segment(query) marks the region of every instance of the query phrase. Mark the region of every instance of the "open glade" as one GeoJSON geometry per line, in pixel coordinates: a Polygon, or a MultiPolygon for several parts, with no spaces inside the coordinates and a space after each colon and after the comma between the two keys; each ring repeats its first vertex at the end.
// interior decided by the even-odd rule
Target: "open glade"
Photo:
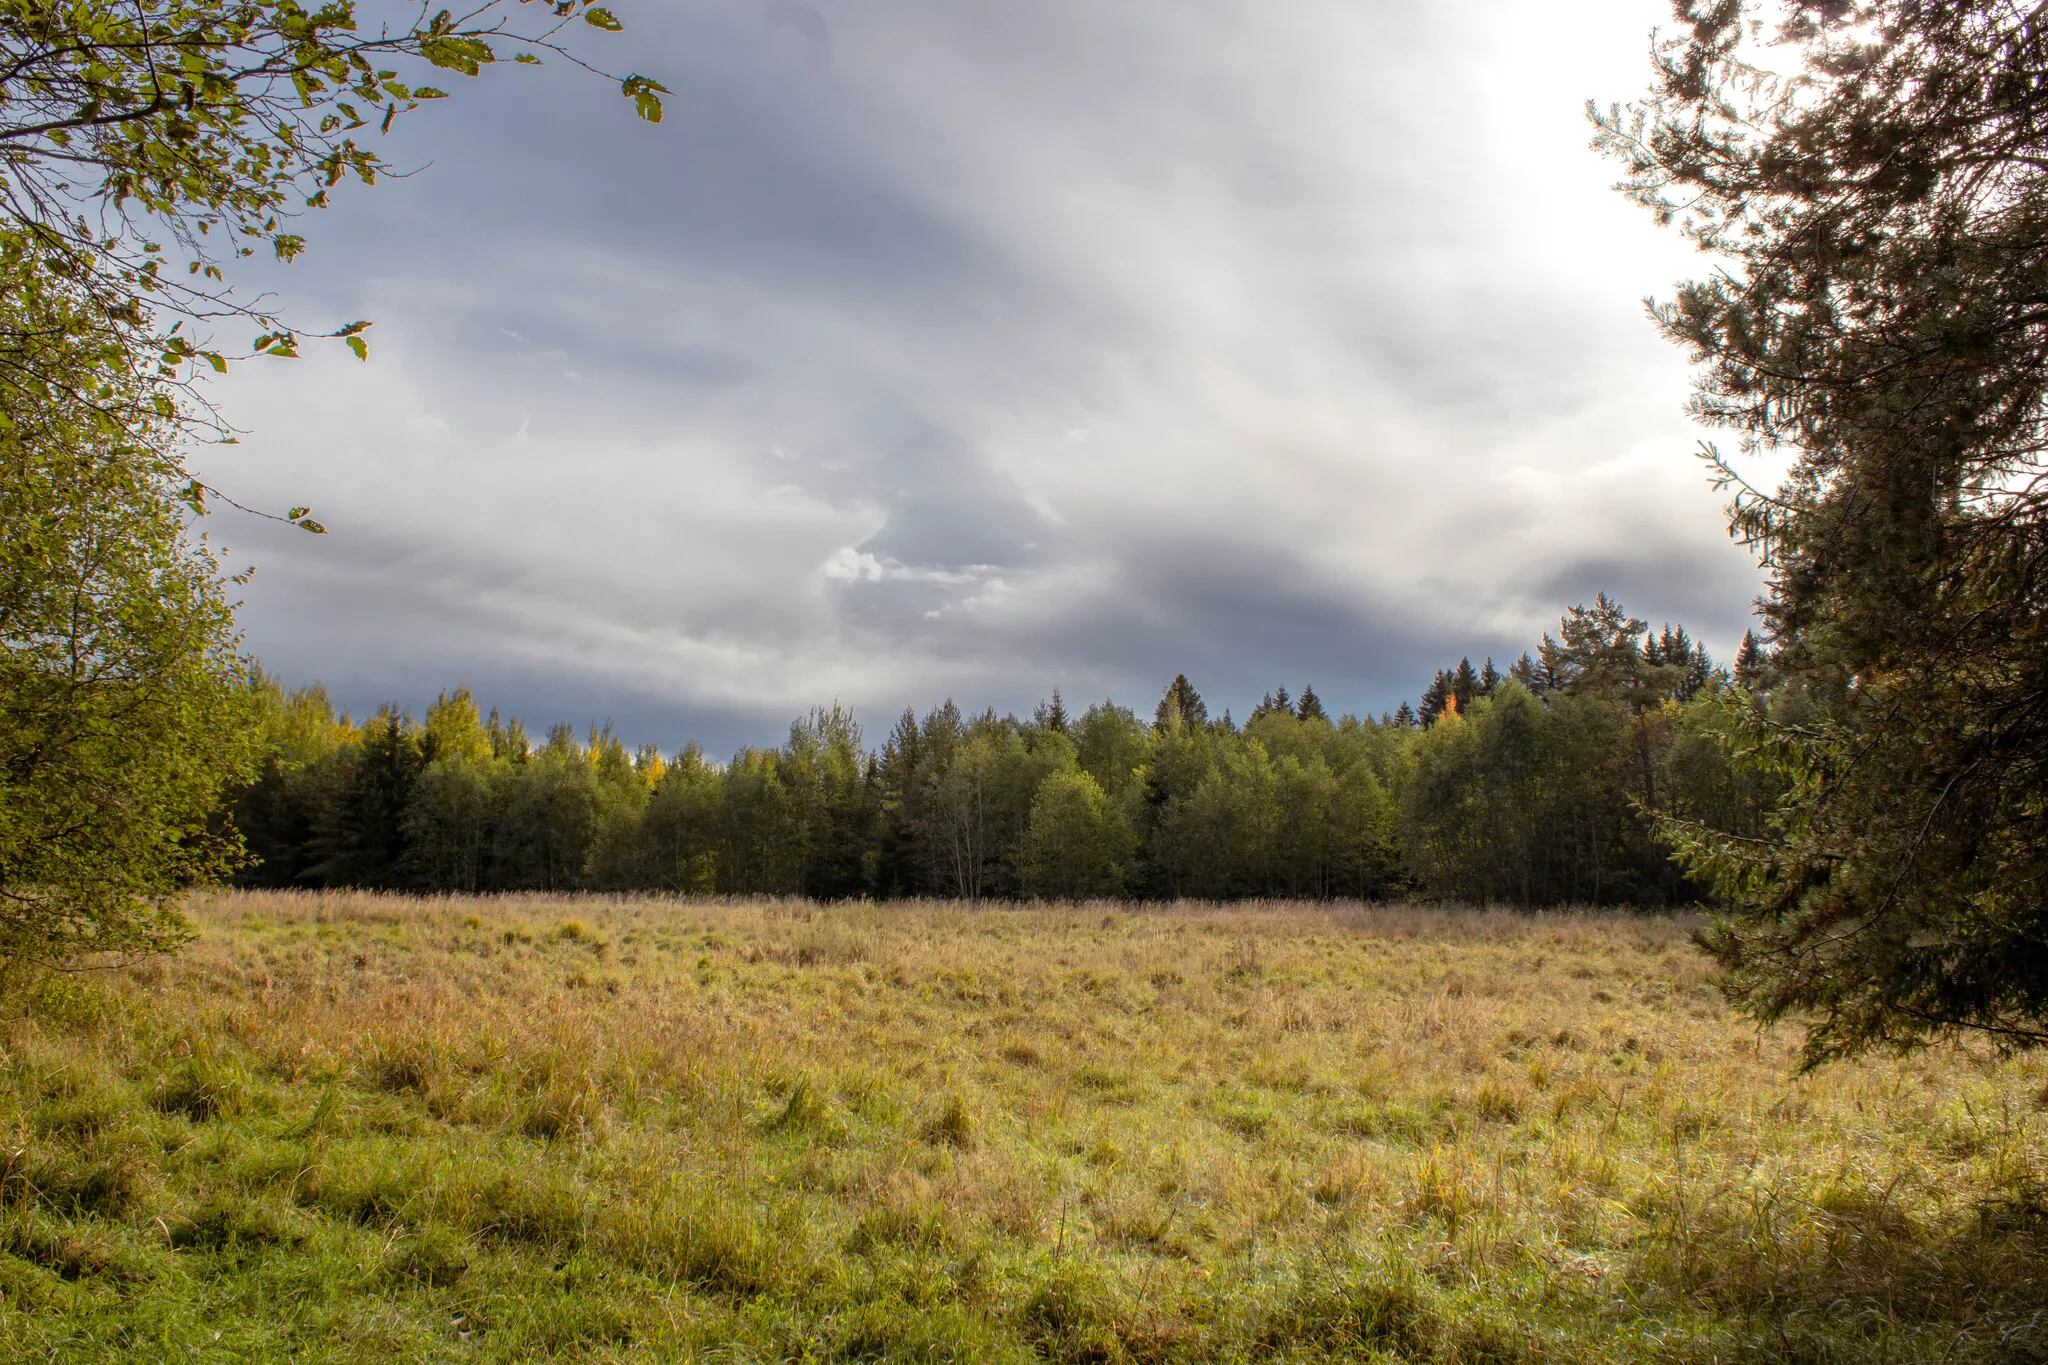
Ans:
{"type": "Polygon", "coordinates": [[[119,972],[49,976],[0,1030],[0,1357],[60,1360],[843,1360],[2022,1361],[2048,1353],[2048,1162],[2042,1061],[1947,1047],[1797,1073],[1797,1031],[1761,1032],[1726,1009],[1682,918],[1303,905],[957,905],[231,892],[193,897],[194,946],[119,972]]]}

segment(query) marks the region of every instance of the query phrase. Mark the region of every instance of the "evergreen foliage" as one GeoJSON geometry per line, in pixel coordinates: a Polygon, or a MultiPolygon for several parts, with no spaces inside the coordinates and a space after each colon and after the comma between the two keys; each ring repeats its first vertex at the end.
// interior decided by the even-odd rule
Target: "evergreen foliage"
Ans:
{"type": "Polygon", "coordinates": [[[1421,696],[1418,708],[1419,722],[1425,726],[1433,724],[1442,713],[1453,694],[1453,674],[1448,671],[1440,669],[1421,696]]]}
{"type": "MultiPolygon", "coordinates": [[[[1176,728],[1187,729],[1198,729],[1207,724],[1207,708],[1199,694],[1190,683],[1185,674],[1179,674],[1169,685],[1155,711],[1155,729],[1162,733],[1176,728]]],[[[1285,705],[1283,701],[1276,699],[1276,705],[1285,705]]],[[[1283,687],[1280,695],[1286,695],[1283,687]]]]}
{"type": "Polygon", "coordinates": [[[1467,657],[1461,659],[1451,674],[1449,689],[1451,696],[1455,697],[1459,708],[1463,710],[1480,694],[1481,686],[1479,677],[1467,657]]]}
{"type": "Polygon", "coordinates": [[[1750,691],[1766,691],[1770,686],[1769,656],[1754,630],[1747,630],[1739,647],[1733,665],[1733,678],[1738,685],[1750,691]]]}
{"type": "Polygon", "coordinates": [[[1752,695],[1717,702],[1721,740],[1780,798],[1760,832],[1747,836],[1713,822],[1673,822],[1668,833],[1734,906],[1709,939],[1740,1002],[1764,1019],[1811,1014],[1809,1061],[1973,1030],[2014,1048],[2048,1043],[2048,577],[2048,197],[2048,21],[2039,5],[1857,0],[1771,9],[1734,0],[1677,4],[1685,32],[1658,50],[1652,94],[1639,108],[1596,115],[1600,142],[1628,166],[1627,192],[1719,261],[1655,312],[1662,329],[1700,362],[1693,412],[1741,434],[1744,450],[1789,453],[1792,471],[1775,491],[1750,487],[1727,458],[1707,451],[1724,486],[1733,486],[1732,529],[1757,550],[1770,576],[1763,606],[1771,653],[1746,640],[1736,671],[1752,695]],[[1753,38],[1789,58],[1790,74],[1760,69],[1748,56],[1753,38]]]}

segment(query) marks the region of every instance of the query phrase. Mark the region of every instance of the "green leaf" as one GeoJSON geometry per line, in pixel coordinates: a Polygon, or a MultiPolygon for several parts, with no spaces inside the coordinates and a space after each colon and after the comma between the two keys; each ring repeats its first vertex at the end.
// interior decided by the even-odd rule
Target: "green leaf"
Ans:
{"type": "Polygon", "coordinates": [[[609,9],[602,6],[592,6],[583,13],[586,23],[609,32],[622,31],[623,25],[609,9]]]}
{"type": "Polygon", "coordinates": [[[301,528],[313,534],[320,535],[326,534],[327,528],[321,523],[310,518],[305,518],[294,523],[301,528]]]}
{"type": "Polygon", "coordinates": [[[662,120],[663,108],[659,95],[668,92],[666,87],[657,81],[634,73],[622,82],[622,91],[625,96],[634,100],[637,114],[646,121],[659,124],[662,120]]]}
{"type": "Polygon", "coordinates": [[[289,510],[287,514],[287,519],[293,521],[297,521],[309,514],[311,508],[304,506],[299,506],[289,510]]]}
{"type": "Polygon", "coordinates": [[[361,336],[350,336],[345,339],[348,346],[359,360],[367,361],[367,344],[361,336]]]}
{"type": "Polygon", "coordinates": [[[514,61],[521,64],[542,65],[542,60],[533,54],[521,52],[515,55],[514,61]]]}

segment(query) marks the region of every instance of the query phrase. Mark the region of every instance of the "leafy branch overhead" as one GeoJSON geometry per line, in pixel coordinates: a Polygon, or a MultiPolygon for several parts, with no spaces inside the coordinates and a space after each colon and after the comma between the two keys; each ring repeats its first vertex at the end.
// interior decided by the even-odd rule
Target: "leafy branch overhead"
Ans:
{"type": "MultiPolygon", "coordinates": [[[[308,8],[283,0],[0,0],[0,262],[13,288],[69,297],[112,344],[133,343],[157,314],[192,320],[247,317],[264,329],[251,352],[296,355],[298,334],[230,293],[225,266],[263,251],[288,261],[306,246],[293,220],[306,209],[323,207],[343,180],[372,184],[389,166],[366,140],[445,91],[429,83],[437,71],[472,77],[504,59],[538,65],[544,53],[596,71],[567,45],[571,32],[588,27],[614,34],[623,26],[612,10],[580,0],[495,0],[458,12],[445,9],[366,19],[348,2],[308,8]]],[[[34,326],[0,325],[0,385],[35,381],[34,326]]],[[[225,368],[229,355],[174,337],[159,346],[162,365],[225,368]]],[[[641,118],[659,123],[665,87],[648,76],[614,78],[641,118]]],[[[331,334],[365,356],[360,322],[331,334]]]]}
{"type": "MultiPolygon", "coordinates": [[[[232,437],[196,383],[231,366],[207,332],[254,326],[248,355],[297,356],[302,334],[230,287],[234,264],[263,252],[288,261],[306,246],[294,222],[348,180],[372,185],[387,167],[370,140],[443,91],[429,83],[438,71],[473,77],[503,58],[534,65],[547,53],[594,71],[569,49],[572,32],[621,28],[613,12],[583,0],[489,0],[462,12],[386,9],[365,20],[346,2],[305,9],[293,0],[0,0],[0,660],[0,984],[12,963],[48,966],[176,946],[185,935],[178,898],[239,861],[240,837],[214,819],[222,793],[251,778],[258,744],[227,584],[246,581],[192,523],[214,502],[242,506],[187,465],[193,436],[232,437]]],[[[662,85],[638,74],[614,78],[641,119],[660,120],[662,85]]],[[[367,320],[321,333],[367,359],[367,320]]],[[[305,505],[280,513],[242,508],[316,534],[325,529],[305,505]]]]}

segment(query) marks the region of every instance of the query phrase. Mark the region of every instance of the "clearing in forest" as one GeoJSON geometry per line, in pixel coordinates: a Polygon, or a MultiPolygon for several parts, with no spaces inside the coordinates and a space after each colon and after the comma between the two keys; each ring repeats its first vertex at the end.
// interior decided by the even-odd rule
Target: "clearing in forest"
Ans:
{"type": "Polygon", "coordinates": [[[2048,1154],[2041,1064],[1950,1048],[1795,1075],[1795,1032],[1760,1033],[1725,1010],[1681,919],[1292,905],[964,907],[519,898],[417,900],[361,894],[224,894],[194,898],[198,940],[182,956],[111,975],[49,979],[0,1029],[0,1356],[13,1360],[367,1360],[1437,1361],[2028,1360],[2048,1355],[2048,1154]]]}

